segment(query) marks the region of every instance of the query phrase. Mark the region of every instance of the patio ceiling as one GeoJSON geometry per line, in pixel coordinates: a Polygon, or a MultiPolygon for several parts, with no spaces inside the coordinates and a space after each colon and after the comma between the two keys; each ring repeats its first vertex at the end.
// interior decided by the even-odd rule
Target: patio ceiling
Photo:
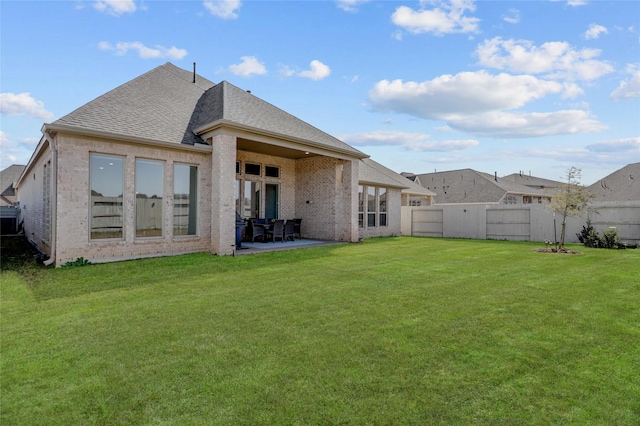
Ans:
{"type": "Polygon", "coordinates": [[[242,138],[237,138],[237,149],[239,150],[263,154],[292,159],[298,159],[317,155],[306,151],[265,143],[242,138]]]}

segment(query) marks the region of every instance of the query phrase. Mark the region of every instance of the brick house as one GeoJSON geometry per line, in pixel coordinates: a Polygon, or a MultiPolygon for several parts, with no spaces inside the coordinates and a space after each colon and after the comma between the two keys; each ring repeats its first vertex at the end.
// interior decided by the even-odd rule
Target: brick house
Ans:
{"type": "Polygon", "coordinates": [[[233,253],[236,212],[242,217],[299,218],[303,220],[305,237],[324,240],[352,242],[371,236],[400,234],[400,205],[410,194],[430,200],[431,193],[417,188],[411,182],[368,159],[367,155],[226,81],[216,84],[196,74],[166,63],[99,97],[52,123],[42,125],[43,135],[17,185],[22,224],[27,238],[51,259],[47,262],[57,266],[81,257],[100,262],[203,251],[223,255],[233,253]],[[366,206],[359,206],[365,191],[368,195],[366,206]],[[359,214],[371,216],[371,221],[359,221],[359,214]],[[361,182],[361,168],[366,179],[361,182]]]}

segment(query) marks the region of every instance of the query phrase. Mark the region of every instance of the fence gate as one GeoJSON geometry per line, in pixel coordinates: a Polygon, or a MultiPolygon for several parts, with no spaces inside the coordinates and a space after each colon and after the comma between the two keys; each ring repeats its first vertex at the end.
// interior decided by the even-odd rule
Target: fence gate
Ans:
{"type": "Polygon", "coordinates": [[[443,237],[443,209],[430,209],[428,210],[412,210],[411,215],[411,225],[412,223],[411,235],[416,236],[443,237]]]}
{"type": "Polygon", "coordinates": [[[486,214],[486,239],[511,240],[522,240],[527,241],[531,240],[530,225],[531,221],[530,216],[531,212],[529,208],[524,209],[520,208],[507,208],[502,207],[498,208],[488,208],[486,214]]]}

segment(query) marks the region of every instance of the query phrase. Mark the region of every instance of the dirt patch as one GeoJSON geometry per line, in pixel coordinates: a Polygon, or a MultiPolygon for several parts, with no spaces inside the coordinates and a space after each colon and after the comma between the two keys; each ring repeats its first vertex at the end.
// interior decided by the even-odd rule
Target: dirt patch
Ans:
{"type": "Polygon", "coordinates": [[[544,248],[538,248],[532,249],[537,252],[548,253],[569,254],[582,254],[581,252],[574,250],[564,248],[560,249],[546,247],[544,248]]]}

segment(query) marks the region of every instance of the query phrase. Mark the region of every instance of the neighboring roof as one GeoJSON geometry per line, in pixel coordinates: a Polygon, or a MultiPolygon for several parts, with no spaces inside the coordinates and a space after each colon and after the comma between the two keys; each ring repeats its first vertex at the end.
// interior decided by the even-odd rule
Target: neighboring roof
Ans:
{"type": "Polygon", "coordinates": [[[640,162],[630,164],[622,168],[599,180],[587,188],[595,195],[594,201],[623,201],[640,200],[640,162]]]}
{"type": "Polygon", "coordinates": [[[386,187],[401,188],[403,193],[418,195],[433,196],[436,194],[419,185],[369,158],[365,158],[360,160],[359,173],[359,179],[360,183],[377,185],[386,187]]]}
{"type": "Polygon", "coordinates": [[[193,81],[194,74],[179,68],[170,63],[166,63],[120,86],[88,103],[49,125],[51,129],[63,129],[80,132],[87,131],[103,133],[124,138],[153,140],[160,142],[193,145],[205,142],[195,133],[217,124],[235,125],[247,130],[266,133],[278,137],[289,138],[296,142],[349,154],[360,158],[367,157],[362,152],[323,132],[288,113],[225,81],[217,84],[197,75],[195,85],[193,81]]]}
{"type": "Polygon", "coordinates": [[[538,196],[546,196],[544,191],[515,183],[493,175],[470,169],[463,169],[450,171],[421,174],[417,175],[421,185],[436,193],[435,203],[499,203],[506,194],[538,196]]]}
{"type": "Polygon", "coordinates": [[[552,188],[557,188],[564,184],[563,182],[546,179],[525,174],[521,172],[511,174],[504,177],[502,179],[533,188],[539,189],[552,188]]]}
{"type": "Polygon", "coordinates": [[[14,199],[15,195],[15,190],[14,185],[18,180],[20,176],[24,170],[26,166],[22,165],[11,165],[0,172],[0,200],[2,200],[1,204],[13,204],[14,199]]]}

